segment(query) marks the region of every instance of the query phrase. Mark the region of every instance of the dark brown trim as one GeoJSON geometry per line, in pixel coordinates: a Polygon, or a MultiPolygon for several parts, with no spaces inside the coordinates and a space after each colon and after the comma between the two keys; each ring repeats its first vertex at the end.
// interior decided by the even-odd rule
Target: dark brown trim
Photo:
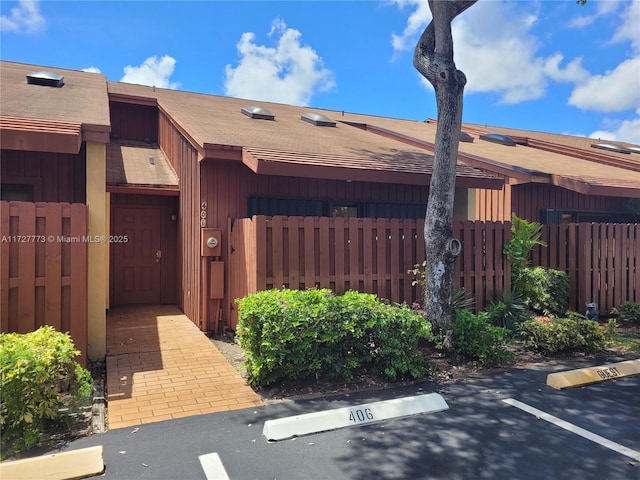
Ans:
{"type": "Polygon", "coordinates": [[[179,196],[180,192],[179,187],[175,186],[160,187],[154,186],[128,185],[106,185],[106,191],[110,193],[138,194],[151,195],[179,196]]]}

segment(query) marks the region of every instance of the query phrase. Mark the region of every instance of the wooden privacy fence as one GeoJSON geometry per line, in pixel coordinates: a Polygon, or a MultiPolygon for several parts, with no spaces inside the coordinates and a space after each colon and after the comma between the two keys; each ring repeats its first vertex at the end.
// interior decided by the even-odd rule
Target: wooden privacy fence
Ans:
{"type": "Polygon", "coordinates": [[[11,202],[1,201],[0,209],[0,331],[26,333],[48,324],[63,332],[69,332],[76,346],[82,353],[80,363],[86,366],[87,334],[87,215],[86,206],[82,204],[11,202]]]}
{"type": "MultiPolygon", "coordinates": [[[[248,294],[267,289],[284,287],[293,289],[328,288],[339,294],[349,290],[373,293],[392,302],[412,302],[421,300],[420,288],[412,285],[414,278],[408,271],[425,259],[424,236],[424,220],[308,217],[273,217],[255,216],[251,218],[236,219],[232,224],[230,241],[231,249],[229,271],[229,297],[231,302],[248,294]]],[[[475,298],[477,309],[483,309],[491,299],[493,291],[510,289],[510,270],[502,251],[504,243],[509,239],[510,223],[464,221],[455,223],[454,236],[462,241],[462,252],[456,264],[456,285],[475,298]]],[[[234,329],[237,322],[237,312],[232,305],[229,324],[234,329]]]]}
{"type": "Polygon", "coordinates": [[[533,264],[556,269],[567,272],[570,282],[570,292],[569,305],[572,310],[584,313],[588,302],[596,302],[601,314],[609,313],[611,309],[627,301],[640,302],[640,224],[579,224],[545,225],[542,239],[548,243],[548,247],[535,247],[533,254],[533,264]]]}

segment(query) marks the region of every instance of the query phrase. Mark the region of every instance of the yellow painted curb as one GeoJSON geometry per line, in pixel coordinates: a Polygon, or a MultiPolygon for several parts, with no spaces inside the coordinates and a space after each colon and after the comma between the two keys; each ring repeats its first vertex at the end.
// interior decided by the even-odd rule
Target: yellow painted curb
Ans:
{"type": "Polygon", "coordinates": [[[640,375],[640,359],[635,359],[612,364],[605,365],[549,374],[547,377],[547,385],[556,389],[560,389],[585,385],[635,375],[640,375]]]}
{"type": "Polygon", "coordinates": [[[102,445],[83,449],[6,462],[0,463],[0,479],[5,480],[68,480],[84,478],[100,474],[104,471],[103,452],[102,445]]]}

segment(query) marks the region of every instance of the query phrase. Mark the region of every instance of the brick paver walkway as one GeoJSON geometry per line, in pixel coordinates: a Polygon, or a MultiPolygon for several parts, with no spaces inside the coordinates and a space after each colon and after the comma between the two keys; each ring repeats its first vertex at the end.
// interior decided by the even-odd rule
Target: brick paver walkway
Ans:
{"type": "Polygon", "coordinates": [[[249,387],[241,376],[203,333],[175,306],[113,307],[107,316],[107,377],[108,427],[112,429],[171,419],[220,411],[245,408],[262,404],[261,398],[249,387]]]}

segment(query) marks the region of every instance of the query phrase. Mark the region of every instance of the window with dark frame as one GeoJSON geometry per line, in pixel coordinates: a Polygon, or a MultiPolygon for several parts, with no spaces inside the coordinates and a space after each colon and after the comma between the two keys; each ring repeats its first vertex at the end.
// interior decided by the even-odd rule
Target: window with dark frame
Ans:
{"type": "Polygon", "coordinates": [[[19,201],[34,202],[34,188],[32,184],[0,184],[0,199],[6,201],[19,201]]]}

